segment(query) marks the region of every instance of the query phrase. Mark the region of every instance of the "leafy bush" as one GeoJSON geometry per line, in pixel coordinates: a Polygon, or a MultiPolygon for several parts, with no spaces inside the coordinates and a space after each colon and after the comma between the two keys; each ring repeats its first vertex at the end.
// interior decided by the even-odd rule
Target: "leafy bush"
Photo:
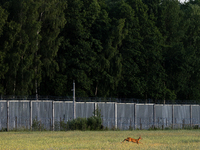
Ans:
{"type": "Polygon", "coordinates": [[[97,116],[93,116],[87,119],[87,123],[88,129],[93,130],[100,130],[101,128],[101,122],[102,124],[101,118],[95,117],[97,116]]]}
{"type": "Polygon", "coordinates": [[[69,130],[86,130],[87,128],[87,119],[85,118],[78,118],[67,122],[67,126],[69,130]]]}
{"type": "Polygon", "coordinates": [[[45,130],[44,125],[40,122],[42,121],[38,121],[37,117],[33,120],[32,127],[33,132],[34,131],[38,131],[45,130]]]}
{"type": "Polygon", "coordinates": [[[7,131],[7,128],[3,128],[2,126],[2,130],[1,128],[0,132],[3,132],[7,131]]]}
{"type": "Polygon", "coordinates": [[[86,119],[87,118],[77,118],[73,120],[71,120],[66,123],[63,121],[60,122],[60,129],[63,130],[98,130],[103,129],[101,116],[101,112],[97,106],[97,109],[93,112],[93,116],[86,119]]]}
{"type": "Polygon", "coordinates": [[[98,107],[97,105],[97,109],[93,112],[93,116],[87,119],[87,125],[90,130],[98,130],[102,129],[102,121],[101,116],[102,118],[101,113],[101,111],[98,107]]]}

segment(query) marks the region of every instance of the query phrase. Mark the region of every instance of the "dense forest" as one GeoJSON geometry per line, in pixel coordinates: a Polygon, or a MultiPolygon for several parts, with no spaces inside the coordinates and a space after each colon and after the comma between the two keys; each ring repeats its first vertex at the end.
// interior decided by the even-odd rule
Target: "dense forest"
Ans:
{"type": "Polygon", "coordinates": [[[0,0],[0,95],[43,95],[66,96],[72,95],[73,79],[76,83],[76,96],[85,97],[112,97],[123,98],[158,99],[162,100],[167,99],[173,100],[177,99],[182,100],[200,100],[200,0],[191,0],[182,4],[177,0],[0,0]]]}

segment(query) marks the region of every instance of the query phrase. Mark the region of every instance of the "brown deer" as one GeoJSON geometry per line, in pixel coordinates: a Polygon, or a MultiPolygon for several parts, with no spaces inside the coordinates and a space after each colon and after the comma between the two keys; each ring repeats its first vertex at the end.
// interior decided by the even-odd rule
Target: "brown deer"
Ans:
{"type": "Polygon", "coordinates": [[[121,143],[125,141],[131,142],[139,144],[139,143],[143,144],[140,142],[139,141],[143,138],[139,137],[138,139],[135,139],[128,137],[125,139],[124,139],[121,143]]]}

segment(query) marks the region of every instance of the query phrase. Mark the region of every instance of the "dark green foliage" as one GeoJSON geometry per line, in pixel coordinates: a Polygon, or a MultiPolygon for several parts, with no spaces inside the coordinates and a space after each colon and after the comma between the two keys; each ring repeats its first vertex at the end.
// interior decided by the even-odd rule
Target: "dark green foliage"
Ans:
{"type": "Polygon", "coordinates": [[[2,126],[2,130],[1,128],[0,132],[3,132],[7,131],[7,128],[3,128],[2,126]]]}
{"type": "Polygon", "coordinates": [[[34,120],[33,118],[32,126],[32,130],[35,131],[40,131],[47,130],[43,127],[45,126],[41,123],[41,121],[37,119],[37,116],[34,120]]]}
{"type": "Polygon", "coordinates": [[[87,119],[85,118],[78,118],[67,122],[68,131],[69,130],[84,130],[88,129],[87,126],[87,119]]]}
{"type": "Polygon", "coordinates": [[[93,130],[100,130],[101,128],[101,121],[102,123],[101,118],[95,117],[91,117],[87,119],[87,123],[88,129],[93,130]]]}
{"type": "MultiPolygon", "coordinates": [[[[2,44],[2,40],[0,43],[0,81],[3,79],[5,79],[5,75],[8,69],[8,65],[5,63],[6,51],[2,50],[3,49],[2,44]]],[[[7,20],[8,14],[0,5],[0,37],[2,36],[3,32],[3,28],[5,25],[7,20]]],[[[0,94],[3,94],[4,92],[4,88],[3,86],[1,81],[0,83],[0,94]]]]}
{"type": "MultiPolygon", "coordinates": [[[[47,1],[35,0],[1,0],[0,5],[0,95],[40,95],[71,96],[72,81],[76,80],[76,96],[81,97],[111,97],[147,99],[160,100],[190,99],[195,100],[200,100],[200,55],[199,51],[200,47],[200,4],[199,0],[189,1],[184,3],[180,3],[176,0],[70,0],[51,0],[47,1]]],[[[94,118],[90,118],[89,122],[99,124],[100,120],[94,118]]],[[[73,122],[73,124],[85,124],[81,119],[73,122]]],[[[90,129],[95,129],[90,124],[90,129]]]]}
{"type": "Polygon", "coordinates": [[[77,119],[69,120],[66,124],[64,121],[60,121],[60,130],[84,130],[82,131],[89,130],[102,130],[103,128],[102,123],[102,119],[101,112],[99,108],[98,108],[93,112],[93,116],[88,118],[75,118],[77,119]]]}
{"type": "Polygon", "coordinates": [[[88,129],[93,130],[99,130],[103,128],[102,125],[102,120],[101,111],[97,106],[97,108],[94,112],[92,117],[88,118],[87,119],[87,125],[88,129]]]}

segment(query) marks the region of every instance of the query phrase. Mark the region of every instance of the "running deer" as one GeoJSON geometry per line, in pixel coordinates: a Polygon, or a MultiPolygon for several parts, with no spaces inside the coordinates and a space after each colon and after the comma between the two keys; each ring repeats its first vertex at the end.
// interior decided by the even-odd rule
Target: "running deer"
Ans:
{"type": "Polygon", "coordinates": [[[139,144],[139,143],[143,144],[140,142],[139,141],[143,138],[139,137],[138,139],[134,139],[130,137],[127,137],[127,138],[122,141],[122,142],[126,141],[135,143],[139,144]]]}

